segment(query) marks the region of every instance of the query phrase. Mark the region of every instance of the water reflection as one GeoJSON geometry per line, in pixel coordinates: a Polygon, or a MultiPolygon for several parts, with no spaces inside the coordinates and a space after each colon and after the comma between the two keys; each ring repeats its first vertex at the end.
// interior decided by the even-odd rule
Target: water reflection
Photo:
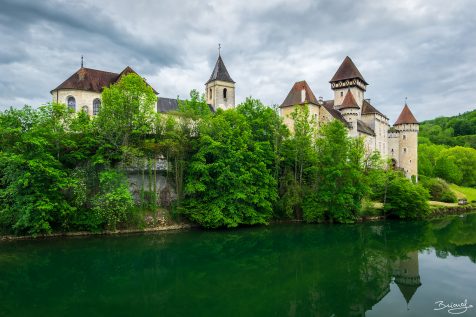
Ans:
{"type": "MultiPolygon", "coordinates": [[[[440,297],[452,300],[455,293],[451,286],[457,284],[462,296],[472,296],[472,288],[476,280],[476,214],[427,222],[395,222],[332,226],[300,225],[278,225],[269,227],[244,229],[228,232],[200,231],[120,237],[14,242],[0,244],[0,311],[10,316],[84,316],[136,316],[149,315],[172,316],[362,316],[369,314],[392,316],[407,315],[432,315],[431,304],[440,297]]],[[[469,298],[469,303],[476,304],[476,298],[469,298]]]]}

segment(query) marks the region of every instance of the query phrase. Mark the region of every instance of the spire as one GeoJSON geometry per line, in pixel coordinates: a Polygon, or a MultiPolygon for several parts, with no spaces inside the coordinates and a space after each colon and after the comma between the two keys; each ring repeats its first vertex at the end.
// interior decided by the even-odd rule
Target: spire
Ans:
{"type": "Polygon", "coordinates": [[[207,84],[212,81],[218,80],[228,82],[235,83],[230,76],[221,57],[220,52],[221,46],[219,43],[219,55],[213,71],[210,77],[206,84],[207,84]]]}
{"type": "Polygon", "coordinates": [[[339,111],[340,109],[344,109],[353,108],[360,109],[353,95],[349,88],[340,107],[339,106],[339,111]]]}
{"type": "Polygon", "coordinates": [[[418,122],[412,113],[410,109],[406,103],[405,103],[404,107],[398,118],[394,124],[394,125],[407,124],[418,124],[418,122]]]}
{"type": "Polygon", "coordinates": [[[362,75],[353,62],[349,56],[346,56],[346,57],[340,66],[335,74],[330,81],[330,83],[349,79],[353,79],[357,78],[364,82],[365,85],[369,85],[368,84],[365,80],[362,75]]]}

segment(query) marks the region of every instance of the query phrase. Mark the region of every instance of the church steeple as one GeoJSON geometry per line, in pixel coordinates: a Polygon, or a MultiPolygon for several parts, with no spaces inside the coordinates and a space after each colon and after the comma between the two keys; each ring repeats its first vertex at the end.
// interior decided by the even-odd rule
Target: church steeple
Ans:
{"type": "Polygon", "coordinates": [[[216,111],[219,107],[225,110],[235,106],[235,83],[229,74],[223,61],[220,50],[222,45],[219,45],[219,51],[218,58],[216,62],[215,66],[209,79],[206,83],[206,91],[207,101],[216,111]]]}

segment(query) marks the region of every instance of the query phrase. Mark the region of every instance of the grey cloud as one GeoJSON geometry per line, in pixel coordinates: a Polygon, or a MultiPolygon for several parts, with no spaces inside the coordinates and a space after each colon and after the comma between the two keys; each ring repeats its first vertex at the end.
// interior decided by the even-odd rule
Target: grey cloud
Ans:
{"type": "Polygon", "coordinates": [[[476,97],[474,90],[476,83],[476,50],[475,21],[472,17],[476,4],[468,0],[450,2],[439,0],[430,2],[421,0],[357,1],[342,0],[330,1],[293,0],[229,1],[134,1],[105,0],[100,2],[84,0],[80,3],[56,1],[18,1],[0,0],[0,99],[0,105],[21,106],[23,102],[36,103],[49,100],[48,91],[78,69],[80,55],[84,53],[87,66],[112,71],[119,71],[128,64],[140,73],[150,79],[162,96],[186,96],[191,88],[201,89],[210,74],[217,55],[216,44],[221,41],[223,57],[232,77],[237,83],[238,102],[251,94],[269,104],[281,103],[294,81],[306,79],[316,95],[333,98],[328,81],[346,55],[351,56],[370,85],[366,94],[379,108],[393,119],[399,114],[406,95],[417,119],[427,119],[439,115],[448,115],[474,108],[476,97]]]}

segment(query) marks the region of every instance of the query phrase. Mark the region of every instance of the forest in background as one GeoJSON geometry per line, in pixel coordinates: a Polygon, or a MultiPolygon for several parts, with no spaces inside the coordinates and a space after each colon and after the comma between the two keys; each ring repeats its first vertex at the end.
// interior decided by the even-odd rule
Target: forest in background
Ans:
{"type": "MultiPolygon", "coordinates": [[[[294,112],[294,134],[290,133],[275,108],[265,106],[258,100],[250,98],[233,109],[212,113],[205,100],[197,91],[191,91],[190,99],[179,102],[179,110],[174,113],[162,114],[153,111],[158,98],[140,76],[129,74],[103,91],[101,109],[96,117],[90,117],[84,112],[76,113],[62,104],[47,104],[36,109],[26,106],[21,109],[10,109],[0,113],[0,229],[2,233],[31,234],[84,230],[90,231],[145,227],[149,218],[156,222],[157,210],[167,209],[171,218],[193,222],[207,228],[232,227],[243,225],[266,224],[275,219],[296,219],[308,222],[354,222],[362,216],[382,213],[372,207],[374,202],[382,202],[384,215],[402,218],[422,217],[431,212],[427,200],[437,192],[406,179],[400,171],[391,170],[377,153],[365,154],[362,138],[349,138],[344,124],[336,120],[318,127],[310,116],[308,107],[304,106],[294,112]],[[139,171],[144,182],[138,193],[131,193],[128,177],[131,171],[139,171]],[[174,199],[170,202],[170,194],[156,187],[158,176],[166,177],[167,183],[173,184],[174,199]],[[156,167],[165,162],[165,170],[156,167]]],[[[461,179],[469,179],[465,173],[461,179]]]]}

